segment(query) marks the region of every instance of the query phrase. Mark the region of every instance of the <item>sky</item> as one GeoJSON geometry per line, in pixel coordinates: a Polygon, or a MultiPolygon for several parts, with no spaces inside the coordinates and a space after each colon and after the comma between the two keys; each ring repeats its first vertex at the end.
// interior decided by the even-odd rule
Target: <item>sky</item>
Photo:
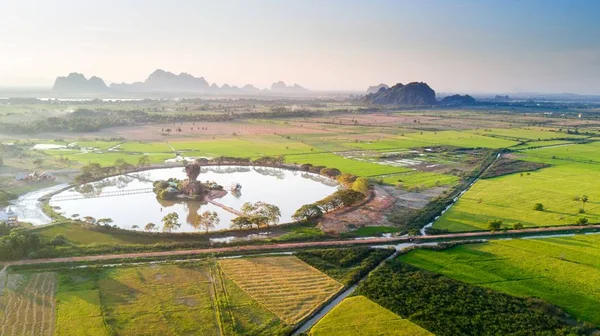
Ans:
{"type": "Polygon", "coordinates": [[[450,0],[363,0],[227,0],[211,1],[189,0],[0,0],[0,86],[51,86],[56,76],[78,71],[88,77],[99,76],[109,83],[142,81],[157,68],[177,73],[186,72],[218,84],[242,85],[250,83],[263,88],[280,79],[289,84],[296,83],[313,90],[364,90],[370,85],[423,81],[439,92],[490,93],[530,92],[600,94],[600,1],[568,0],[488,0],[472,1],[450,0]]]}

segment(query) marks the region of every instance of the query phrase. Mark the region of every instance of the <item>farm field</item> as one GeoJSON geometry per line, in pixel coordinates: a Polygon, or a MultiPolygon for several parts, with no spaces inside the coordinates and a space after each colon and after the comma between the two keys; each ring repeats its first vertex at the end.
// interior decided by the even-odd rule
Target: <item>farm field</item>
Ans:
{"type": "Polygon", "coordinates": [[[509,140],[485,136],[466,132],[452,131],[442,131],[438,132],[419,132],[407,133],[394,139],[389,138],[382,141],[378,141],[369,143],[356,143],[355,146],[362,149],[373,150],[406,149],[420,147],[437,146],[452,146],[466,148],[505,148],[516,144],[516,142],[509,140]]]}
{"type": "Polygon", "coordinates": [[[6,287],[0,299],[1,334],[68,335],[231,335],[283,335],[289,333],[290,328],[340,289],[342,285],[293,256],[263,257],[197,261],[174,264],[125,265],[117,267],[95,267],[76,269],[65,268],[39,273],[32,271],[9,273],[6,287]],[[247,273],[249,277],[243,278],[239,270],[247,273]]]}
{"type": "Polygon", "coordinates": [[[338,167],[345,172],[351,173],[360,176],[368,177],[389,174],[411,171],[410,169],[402,167],[397,167],[345,158],[332,153],[320,153],[318,154],[311,154],[289,155],[285,156],[286,162],[303,164],[304,163],[310,163],[316,166],[338,167]]]}
{"type": "Polygon", "coordinates": [[[24,275],[18,274],[11,274],[7,277],[3,295],[0,295],[0,335],[53,335],[54,331],[55,307],[55,293],[57,281],[57,277],[55,273],[47,272],[46,273],[28,274],[24,275]]]}
{"type": "Polygon", "coordinates": [[[225,275],[256,300],[288,324],[292,325],[300,321],[321,304],[340,290],[344,286],[295,257],[268,257],[219,260],[219,264],[225,275]]]}
{"type": "Polygon", "coordinates": [[[498,128],[488,129],[480,129],[469,131],[469,133],[486,136],[505,138],[511,140],[523,141],[534,140],[538,140],[567,139],[579,139],[584,138],[587,136],[580,135],[566,134],[553,129],[548,130],[539,128],[527,127],[529,128],[506,128],[502,129],[498,128]]]}
{"type": "Polygon", "coordinates": [[[598,155],[598,145],[594,143],[582,145],[574,145],[519,151],[521,159],[553,164],[553,166],[522,175],[518,173],[480,180],[467,191],[452,208],[451,208],[434,224],[434,228],[445,229],[454,232],[478,230],[486,230],[488,220],[501,220],[504,227],[511,227],[515,223],[520,222],[526,227],[567,225],[576,223],[579,219],[585,217],[591,223],[600,222],[600,193],[595,186],[600,174],[596,165],[588,162],[598,155]],[[576,198],[587,194],[589,201],[584,204],[576,198]],[[544,211],[533,210],[535,203],[542,203],[544,211]],[[587,154],[591,155],[583,162],[579,160],[587,154]],[[584,209],[586,213],[580,213],[580,209],[584,209]]]}
{"type": "Polygon", "coordinates": [[[600,251],[598,247],[600,240],[600,235],[577,235],[575,236],[538,239],[498,240],[485,243],[459,246],[443,251],[435,251],[420,249],[411,252],[398,258],[403,262],[447,276],[451,278],[517,296],[540,298],[563,309],[576,318],[600,326],[600,313],[597,309],[600,305],[600,251]]]}
{"type": "Polygon", "coordinates": [[[417,336],[434,335],[408,320],[402,318],[390,311],[382,307],[363,296],[350,297],[345,299],[325,316],[310,330],[309,335],[314,336],[338,336],[353,335],[366,336],[370,335],[393,336],[417,336]]]}
{"type": "Polygon", "coordinates": [[[387,175],[380,177],[384,183],[392,185],[401,185],[406,188],[416,187],[429,188],[436,186],[451,186],[458,182],[460,178],[454,175],[427,172],[413,171],[407,173],[387,175]]]}

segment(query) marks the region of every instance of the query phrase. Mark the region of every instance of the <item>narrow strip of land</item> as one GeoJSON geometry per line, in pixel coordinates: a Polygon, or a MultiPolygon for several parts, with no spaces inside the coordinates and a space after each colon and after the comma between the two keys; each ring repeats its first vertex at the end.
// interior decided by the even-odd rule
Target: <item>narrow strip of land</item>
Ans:
{"type": "Polygon", "coordinates": [[[23,265],[79,262],[124,259],[196,255],[233,252],[280,250],[317,247],[333,247],[342,246],[396,244],[400,243],[409,242],[419,243],[430,241],[447,241],[455,239],[467,238],[474,239],[495,239],[513,236],[517,237],[531,233],[532,234],[544,233],[547,235],[539,238],[549,237],[553,233],[559,234],[570,231],[586,229],[590,230],[595,229],[600,229],[600,224],[595,225],[581,226],[568,226],[552,228],[535,228],[519,230],[512,230],[508,232],[475,232],[448,234],[429,236],[383,238],[373,238],[354,240],[343,240],[289,243],[222,247],[186,250],[177,250],[153,252],[95,255],[72,257],[37,259],[30,259],[14,261],[5,263],[5,268],[10,266],[23,265]]]}

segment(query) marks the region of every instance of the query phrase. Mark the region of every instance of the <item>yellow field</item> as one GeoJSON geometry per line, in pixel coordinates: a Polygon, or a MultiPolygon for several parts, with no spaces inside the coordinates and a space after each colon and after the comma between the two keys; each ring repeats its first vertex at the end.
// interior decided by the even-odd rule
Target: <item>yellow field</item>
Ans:
{"type": "Polygon", "coordinates": [[[228,259],[218,261],[224,273],[228,277],[257,301],[289,325],[296,324],[309,314],[321,304],[330,298],[342,288],[341,284],[295,257],[291,256],[271,257],[228,259]]]}
{"type": "Polygon", "coordinates": [[[371,335],[388,336],[432,336],[433,334],[408,320],[404,319],[374,302],[363,296],[345,298],[343,301],[320,320],[310,331],[309,335],[314,336],[331,336],[362,335],[367,336],[371,335]]]}
{"type": "Polygon", "coordinates": [[[54,298],[56,290],[57,278],[56,273],[38,273],[30,275],[10,275],[7,280],[7,284],[4,291],[3,296],[0,296],[0,335],[53,335],[54,330],[55,308],[55,302],[54,298]]]}

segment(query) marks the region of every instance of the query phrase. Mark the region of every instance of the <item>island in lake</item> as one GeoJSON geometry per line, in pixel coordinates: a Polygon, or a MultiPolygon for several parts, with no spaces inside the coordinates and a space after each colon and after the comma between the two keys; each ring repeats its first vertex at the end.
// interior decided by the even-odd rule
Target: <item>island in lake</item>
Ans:
{"type": "Polygon", "coordinates": [[[197,180],[201,170],[201,165],[197,163],[190,163],[185,166],[185,172],[188,179],[182,180],[175,178],[170,178],[166,180],[158,180],[153,182],[154,191],[158,198],[164,200],[180,200],[184,201],[188,200],[193,201],[205,201],[223,197],[228,193],[221,185],[211,181],[201,182],[197,180]]]}

